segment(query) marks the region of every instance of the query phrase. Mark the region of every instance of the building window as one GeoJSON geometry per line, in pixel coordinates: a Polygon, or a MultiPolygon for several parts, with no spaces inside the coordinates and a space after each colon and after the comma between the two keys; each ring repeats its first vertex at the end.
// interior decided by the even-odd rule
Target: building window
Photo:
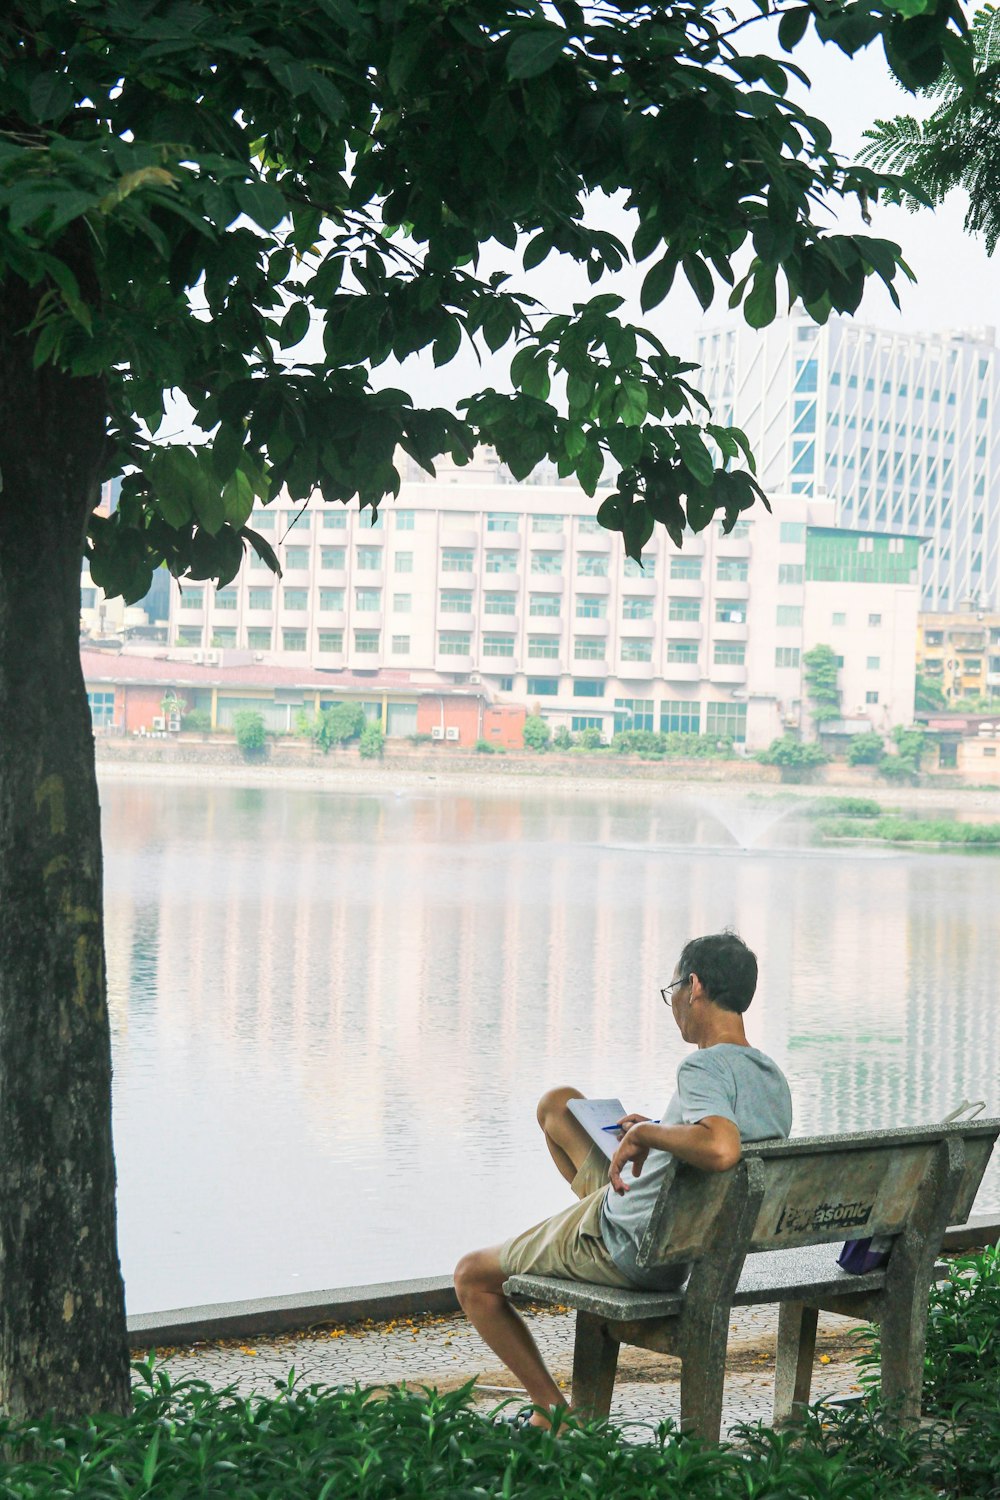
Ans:
{"type": "Polygon", "coordinates": [[[514,636],[487,632],[483,634],[482,651],[483,656],[502,657],[514,657],[514,636]]]}
{"type": "Polygon", "coordinates": [[[698,643],[694,641],[670,641],[667,645],[667,663],[694,664],[698,662],[698,643]]]}
{"type": "Polygon", "coordinates": [[[412,595],[409,593],[395,593],[393,596],[392,608],[394,613],[408,613],[412,612],[412,595]]]}
{"type": "Polygon", "coordinates": [[[876,671],[880,669],[880,656],[867,656],[866,663],[867,670],[874,670],[876,671]]]}
{"type": "Polygon", "coordinates": [[[559,655],[559,648],[560,642],[558,636],[528,636],[527,654],[528,658],[538,658],[557,659],[559,655]]]}
{"type": "Polygon", "coordinates": [[[738,519],[727,534],[724,523],[720,523],[719,530],[720,538],[725,539],[741,540],[748,537],[751,523],[747,518],[738,519]]]}
{"type": "Polygon", "coordinates": [[[413,531],[415,528],[415,512],[411,509],[403,509],[395,512],[395,525],[397,531],[413,531]]]}
{"type": "Polygon", "coordinates": [[[346,555],[344,547],[320,547],[320,566],[322,571],[342,571],[345,567],[346,555]]]}
{"type": "Polygon", "coordinates": [[[780,627],[798,627],[802,625],[803,609],[801,605],[778,605],[776,611],[776,624],[780,627]]]}
{"type": "Polygon", "coordinates": [[[882,618],[881,613],[870,613],[868,617],[868,623],[869,627],[880,627],[882,623],[882,618]]]}
{"type": "Polygon", "coordinates": [[[270,588],[250,588],[248,596],[248,609],[268,611],[272,608],[273,592],[270,588]]]}
{"type": "Polygon", "coordinates": [[[837,611],[832,613],[832,625],[835,627],[846,625],[846,612],[841,611],[837,611]]]}
{"type": "Polygon", "coordinates": [[[780,543],[797,544],[804,543],[806,538],[806,526],[804,522],[784,522],[780,522],[779,539],[780,543]]]}
{"type": "Polygon", "coordinates": [[[375,571],[382,568],[382,549],[378,547],[359,546],[356,551],[357,566],[360,571],[375,571]]]}
{"type": "Polygon", "coordinates": [[[399,655],[410,654],[410,637],[407,635],[393,635],[391,638],[391,648],[392,654],[399,655]]]}
{"type": "Polygon", "coordinates": [[[579,535],[600,534],[604,531],[595,517],[581,517],[577,519],[577,530],[579,535]]]}
{"type": "Polygon", "coordinates": [[[655,579],[656,565],[655,558],[647,558],[642,565],[631,558],[626,558],[624,566],[624,577],[629,578],[642,578],[648,580],[655,579]]]}
{"type": "Polygon", "coordinates": [[[354,635],[355,652],[363,654],[371,654],[378,653],[380,646],[380,631],[376,629],[356,629],[354,635]]]}
{"type": "Polygon", "coordinates": [[[518,529],[518,514],[506,513],[487,513],[487,532],[506,533],[516,533],[518,529]]]}
{"type": "Polygon", "coordinates": [[[504,692],[513,692],[513,676],[501,676],[497,678],[498,690],[504,692]]]}
{"type": "Polygon", "coordinates": [[[341,611],[344,607],[344,588],[320,588],[319,593],[319,608],[321,612],[341,611]]]}
{"type": "Polygon", "coordinates": [[[248,649],[252,651],[267,651],[271,650],[272,634],[271,629],[261,628],[249,628],[247,634],[248,649]]]}
{"type": "Polygon", "coordinates": [[[732,665],[741,666],[745,665],[745,642],[721,641],[716,643],[714,647],[713,658],[714,663],[718,665],[732,665]]]}
{"type": "Polygon", "coordinates": [[[736,742],[744,742],[746,738],[746,704],[716,703],[708,703],[706,710],[706,734],[715,737],[730,737],[736,742]]]}
{"type": "Polygon", "coordinates": [[[294,528],[300,533],[309,530],[310,519],[309,512],[303,508],[299,510],[291,509],[281,512],[281,520],[287,532],[294,528]]]}
{"type": "Polygon", "coordinates": [[[204,601],[204,590],[200,588],[183,587],[180,593],[180,608],[185,611],[202,610],[204,601]]]}
{"type": "Polygon", "coordinates": [[[574,641],[574,660],[600,660],[604,659],[606,647],[602,638],[596,637],[577,637],[574,641]]]}
{"type": "Polygon", "coordinates": [[[304,652],[306,648],[306,642],[307,632],[303,629],[283,629],[282,634],[282,649],[287,652],[304,652]]]}
{"type": "Polygon", "coordinates": [[[214,597],[215,608],[219,610],[236,611],[238,598],[238,591],[234,588],[225,588],[217,591],[214,597]]]}
{"type": "Polygon", "coordinates": [[[565,519],[560,515],[545,514],[532,516],[532,533],[562,533],[565,519]]]}
{"type": "Polygon", "coordinates": [[[532,552],[531,556],[530,571],[534,574],[560,575],[562,571],[562,554],[551,552],[532,552]]]}
{"type": "Polygon", "coordinates": [[[682,733],[700,734],[700,705],[697,701],[687,700],[664,700],[660,706],[660,733],[682,733]]]}
{"type": "Polygon", "coordinates": [[[614,729],[616,733],[632,730],[645,730],[652,731],[654,725],[653,700],[621,698],[614,700],[615,715],[614,720],[614,729]]]}
{"type": "Polygon", "coordinates": [[[326,509],[322,515],[322,528],[329,530],[345,530],[347,525],[347,515],[345,510],[326,509]]]}
{"type": "Polygon", "coordinates": [[[698,622],[700,618],[700,611],[701,601],[696,598],[670,598],[668,608],[668,618],[672,621],[689,621],[698,622]]]}
{"type": "Polygon", "coordinates": [[[529,616],[538,616],[559,617],[561,610],[561,600],[559,595],[537,594],[530,594],[529,599],[529,616]]]}
{"type": "Polygon", "coordinates": [[[576,678],[573,684],[573,697],[578,698],[604,698],[606,684],[604,679],[598,679],[576,678]]]}
{"type": "Polygon", "coordinates": [[[498,615],[513,616],[515,612],[516,596],[512,593],[487,592],[485,596],[484,615],[498,615]]]}
{"type": "Polygon", "coordinates": [[[276,522],[276,513],[271,511],[262,511],[251,514],[250,521],[254,529],[261,531],[274,531],[276,522]]]}
{"type": "Polygon", "coordinates": [[[798,668],[800,664],[800,649],[796,647],[784,647],[778,646],[775,651],[775,666],[779,668],[798,668]]]}
{"type": "Polygon", "coordinates": [[[440,592],[440,612],[445,613],[470,613],[472,608],[472,591],[445,589],[440,592]]]}
{"type": "Polygon", "coordinates": [[[648,620],[653,618],[653,611],[654,601],[652,596],[644,597],[637,597],[627,596],[623,599],[622,618],[630,620],[648,620]]]}
{"type": "Polygon", "coordinates": [[[597,729],[603,731],[603,717],[586,715],[571,715],[571,731],[576,732],[591,729],[597,729]]]}
{"type": "Polygon", "coordinates": [[[310,553],[308,547],[298,547],[286,546],[285,551],[285,571],[306,571],[309,567],[310,553]]]}
{"type": "Polygon", "coordinates": [[[308,590],[301,588],[287,588],[282,589],[282,603],[284,610],[292,612],[305,612],[308,605],[308,590]]]}
{"type": "Polygon", "coordinates": [[[737,582],[746,582],[748,578],[748,560],[741,558],[729,558],[721,557],[717,560],[716,577],[718,582],[726,583],[737,582]]]}
{"type": "Polygon", "coordinates": [[[114,722],[114,715],[115,695],[114,691],[87,691],[87,697],[91,712],[93,727],[98,728],[104,728],[112,726],[114,722]]]}
{"type": "Polygon", "coordinates": [[[177,646],[192,646],[197,647],[202,645],[202,628],[198,626],[179,626],[177,633],[177,646]]]}
{"type": "Polygon", "coordinates": [[[652,662],[652,640],[647,638],[631,638],[627,637],[621,640],[620,649],[621,662],[644,663],[652,662]]]}
{"type": "Polygon", "coordinates": [[[449,631],[439,631],[438,647],[439,653],[443,655],[457,655],[466,656],[471,654],[471,636],[469,632],[449,631]]]}
{"type": "Polygon", "coordinates": [[[577,566],[577,576],[584,577],[608,577],[609,561],[607,554],[597,553],[582,553],[578,555],[577,566]]]}
{"type": "MultiPolygon", "coordinates": [[[[394,560],[394,571],[397,573],[413,573],[413,553],[410,551],[403,552],[396,552],[394,560]]],[[[471,560],[467,567],[471,568],[471,560]]],[[[446,566],[444,570],[448,570],[446,566]]]]}
{"type": "Polygon", "coordinates": [[[779,564],[778,583],[789,585],[801,585],[804,581],[804,564],[779,564]]]}
{"type": "Polygon", "coordinates": [[[559,679],[554,677],[528,677],[526,689],[528,697],[558,696],[559,679]]]}
{"type": "Polygon", "coordinates": [[[672,556],[670,566],[670,577],[675,580],[679,579],[700,580],[702,568],[702,560],[700,556],[672,556]]]}
{"type": "Polygon", "coordinates": [[[370,507],[366,507],[359,512],[359,525],[364,527],[365,530],[384,529],[384,514],[380,511],[373,511],[370,507]]]}
{"type": "Polygon", "coordinates": [[[485,570],[487,574],[511,574],[518,572],[519,560],[517,552],[487,551],[485,561],[485,570]]]}
{"type": "Polygon", "coordinates": [[[250,556],[250,568],[258,571],[269,570],[269,565],[266,560],[253,551],[250,556]]]}
{"type": "Polygon", "coordinates": [[[867,705],[877,705],[879,701],[879,695],[877,690],[867,690],[865,697],[865,701],[867,705]]]}
{"type": "Polygon", "coordinates": [[[318,633],[318,649],[320,653],[333,652],[343,652],[343,637],[344,633],[342,629],[320,629],[318,633]]]}
{"type": "Polygon", "coordinates": [[[380,588],[356,588],[355,593],[355,607],[358,612],[378,612],[381,608],[381,598],[382,592],[380,588]]]}
{"type": "Polygon", "coordinates": [[[576,607],[576,618],[601,619],[606,619],[607,605],[606,599],[599,597],[590,597],[582,596],[577,598],[576,607]]]}
{"type": "Polygon", "coordinates": [[[747,605],[745,600],[737,600],[717,599],[715,610],[715,619],[717,623],[740,624],[746,624],[747,605]]]}

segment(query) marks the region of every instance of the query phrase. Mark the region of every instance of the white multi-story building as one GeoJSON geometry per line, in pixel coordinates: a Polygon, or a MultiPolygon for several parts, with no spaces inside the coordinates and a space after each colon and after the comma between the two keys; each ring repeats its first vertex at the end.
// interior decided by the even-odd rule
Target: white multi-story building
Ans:
{"type": "Polygon", "coordinates": [[[922,561],[923,608],[938,611],[954,610],[967,598],[985,607],[1000,607],[1000,384],[1000,362],[994,330],[916,334],[872,329],[839,317],[820,328],[799,311],[761,331],[735,324],[701,336],[702,387],[713,405],[716,420],[744,428],[758,459],[760,479],[766,490],[834,498],[838,525],[889,534],[912,533],[927,538],[922,561]]]}
{"type": "Polygon", "coordinates": [[[801,719],[803,651],[825,641],[842,657],[844,710],[884,729],[912,719],[920,541],[834,530],[832,509],[798,494],[776,501],[774,517],[759,508],[726,537],[717,523],[676,550],[660,527],[644,551],[642,568],[624,557],[621,538],[597,526],[594,501],[570,484],[508,484],[481,471],[468,478],[460,472],[435,482],[406,481],[397,502],[385,502],[373,529],[369,513],[318,503],[297,511],[279,501],[255,513],[250,524],[271,536],[284,570],[280,580],[252,556],[232,584],[218,592],[204,584],[174,585],[169,642],[219,666],[238,657],[330,670],[332,688],[338,672],[445,685],[481,684],[493,701],[536,705],[555,727],[672,730],[728,737],[755,750],[801,719]]]}

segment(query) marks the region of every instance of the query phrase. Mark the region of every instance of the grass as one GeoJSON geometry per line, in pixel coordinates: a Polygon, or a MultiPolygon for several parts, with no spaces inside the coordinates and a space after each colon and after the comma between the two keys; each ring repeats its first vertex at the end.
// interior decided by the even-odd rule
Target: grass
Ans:
{"type": "Polygon", "coordinates": [[[821,820],[817,826],[821,836],[828,839],[847,838],[899,843],[913,842],[944,845],[987,846],[1000,845],[1000,823],[974,824],[948,819],[917,819],[888,814],[883,814],[874,818],[842,817],[821,820]]]}
{"type": "Polygon", "coordinates": [[[134,1414],[71,1425],[44,1423],[18,1428],[0,1423],[0,1500],[61,1500],[65,1497],[230,1500],[522,1500],[767,1500],[928,1500],[941,1494],[963,1500],[1000,1493],[1000,1251],[955,1260],[949,1279],[931,1294],[924,1407],[931,1419],[900,1435],[886,1434],[878,1424],[877,1351],[859,1356],[867,1392],[859,1402],[816,1405],[797,1428],[780,1434],[759,1423],[741,1428],[735,1442],[713,1447],[677,1434],[672,1424],[567,1424],[560,1434],[512,1434],[472,1410],[473,1382],[456,1391],[306,1387],[292,1375],[269,1396],[246,1397],[193,1380],[172,1381],[154,1362],[140,1364],[134,1414]]]}

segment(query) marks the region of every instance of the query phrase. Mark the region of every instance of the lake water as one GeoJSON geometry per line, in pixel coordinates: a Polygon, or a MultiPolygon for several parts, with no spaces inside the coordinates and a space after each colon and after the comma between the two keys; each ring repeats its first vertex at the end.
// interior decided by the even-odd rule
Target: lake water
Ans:
{"type": "MultiPolygon", "coordinates": [[[[533,1121],[537,1096],[557,1082],[622,1099],[628,1109],[659,1115],[685,1049],[658,994],[686,937],[733,924],[759,953],[762,980],[747,1019],[748,1036],[788,1071],[798,1134],[934,1121],[967,1096],[999,1108],[997,860],[979,855],[809,848],[810,825],[795,809],[707,788],[695,793],[664,787],[623,798],[509,786],[474,795],[436,788],[374,793],[107,780],[102,781],[121,1245],[130,1312],[448,1272],[463,1249],[496,1242],[569,1202],[533,1121]],[[716,811],[754,846],[742,851],[716,811]]],[[[1000,1169],[991,1170],[978,1208],[1000,1208],[1000,1169]]]]}

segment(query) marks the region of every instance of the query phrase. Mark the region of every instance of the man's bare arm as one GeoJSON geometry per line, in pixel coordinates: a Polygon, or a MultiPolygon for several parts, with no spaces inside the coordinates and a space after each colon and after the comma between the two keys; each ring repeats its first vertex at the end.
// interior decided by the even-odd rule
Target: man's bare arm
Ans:
{"type": "Polygon", "coordinates": [[[610,1179],[613,1190],[620,1194],[627,1191],[629,1184],[622,1174],[626,1164],[632,1163],[631,1177],[638,1176],[650,1149],[668,1151],[679,1159],[702,1170],[718,1172],[728,1170],[739,1161],[741,1154],[741,1139],[738,1127],[731,1121],[723,1117],[709,1116],[696,1123],[666,1126],[645,1122],[634,1125],[627,1131],[611,1163],[610,1179]]]}

